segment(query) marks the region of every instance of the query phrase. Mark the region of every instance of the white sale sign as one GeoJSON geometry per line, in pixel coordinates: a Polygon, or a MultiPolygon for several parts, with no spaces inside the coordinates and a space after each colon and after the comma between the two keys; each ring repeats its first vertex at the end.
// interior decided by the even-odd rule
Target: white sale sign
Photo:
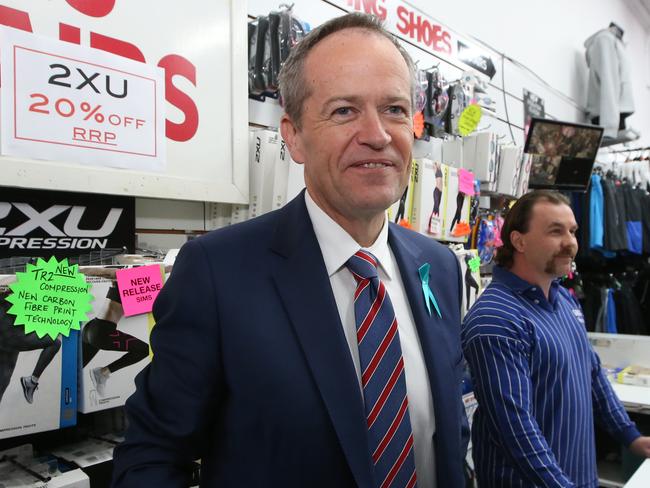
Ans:
{"type": "Polygon", "coordinates": [[[164,75],[162,69],[109,53],[8,28],[0,28],[1,72],[1,153],[6,155],[55,161],[72,161],[86,165],[106,166],[144,171],[164,171],[166,166],[164,75]]]}

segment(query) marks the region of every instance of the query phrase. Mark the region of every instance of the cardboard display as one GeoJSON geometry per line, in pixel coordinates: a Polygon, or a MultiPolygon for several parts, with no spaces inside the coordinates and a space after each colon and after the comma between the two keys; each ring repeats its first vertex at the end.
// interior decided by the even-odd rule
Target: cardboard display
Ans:
{"type": "MultiPolygon", "coordinates": [[[[93,284],[92,292],[95,299],[89,322],[82,324],[79,345],[79,379],[78,384],[79,412],[87,413],[124,405],[125,401],[135,390],[134,378],[150,361],[149,337],[153,322],[152,313],[125,317],[115,283],[110,278],[86,275],[86,279],[93,284]]],[[[81,272],[91,273],[82,267],[81,272]]]]}
{"type": "Polygon", "coordinates": [[[60,336],[54,340],[47,335],[39,339],[35,333],[25,334],[24,327],[14,325],[15,316],[7,313],[10,305],[3,297],[9,292],[8,285],[15,281],[15,275],[0,275],[0,347],[0,438],[7,438],[71,426],[76,424],[77,399],[76,385],[77,381],[77,346],[80,333],[73,329],[68,337],[60,336]],[[32,376],[39,378],[35,389],[32,376]]]}

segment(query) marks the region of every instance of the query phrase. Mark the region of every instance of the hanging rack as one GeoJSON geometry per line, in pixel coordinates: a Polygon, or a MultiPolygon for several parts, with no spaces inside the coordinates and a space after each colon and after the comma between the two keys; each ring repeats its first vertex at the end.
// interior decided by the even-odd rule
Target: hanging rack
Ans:
{"type": "Polygon", "coordinates": [[[650,150],[650,146],[646,147],[639,147],[626,149],[618,150],[606,150],[607,154],[626,153],[636,152],[641,151],[648,151],[650,150]]]}

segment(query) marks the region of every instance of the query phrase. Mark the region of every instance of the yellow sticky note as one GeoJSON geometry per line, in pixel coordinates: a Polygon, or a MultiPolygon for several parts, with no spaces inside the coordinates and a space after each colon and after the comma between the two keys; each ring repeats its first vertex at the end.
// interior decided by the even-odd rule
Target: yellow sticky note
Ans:
{"type": "Polygon", "coordinates": [[[481,106],[473,104],[465,108],[461,114],[459,120],[458,126],[460,135],[465,136],[470,134],[475,131],[481,119],[482,113],[481,106]]]}

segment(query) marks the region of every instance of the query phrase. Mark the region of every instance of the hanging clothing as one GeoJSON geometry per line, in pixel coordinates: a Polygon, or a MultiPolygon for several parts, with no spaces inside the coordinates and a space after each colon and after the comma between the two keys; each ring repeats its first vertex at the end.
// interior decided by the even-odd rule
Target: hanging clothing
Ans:
{"type": "Polygon", "coordinates": [[[585,325],[588,332],[605,332],[605,326],[607,313],[607,289],[590,284],[584,285],[584,299],[581,303],[583,310],[585,321],[585,325]]]}
{"type": "Polygon", "coordinates": [[[616,308],[612,289],[607,289],[606,314],[606,327],[605,332],[610,333],[617,333],[617,321],[616,308]]]}
{"type": "Polygon", "coordinates": [[[640,194],[641,201],[642,215],[642,231],[643,253],[650,253],[650,194],[642,189],[636,189],[637,193],[640,194]]]}
{"type": "Polygon", "coordinates": [[[642,254],[643,250],[642,233],[642,205],[641,196],[633,188],[630,183],[623,183],[620,188],[625,204],[625,216],[627,235],[627,247],[630,252],[637,254],[642,254]]]}
{"type": "Polygon", "coordinates": [[[629,114],[634,112],[634,104],[631,79],[624,46],[621,40],[609,29],[603,29],[588,38],[585,42],[587,64],[589,68],[589,74],[587,100],[587,111],[590,117],[599,117],[600,125],[605,128],[604,135],[610,137],[617,137],[621,114],[629,114]]]}
{"type": "Polygon", "coordinates": [[[604,210],[603,191],[601,183],[601,177],[595,174],[591,176],[591,185],[589,193],[589,248],[602,248],[604,235],[604,210]]]}
{"type": "Polygon", "coordinates": [[[603,192],[605,212],[604,231],[604,240],[605,248],[610,251],[619,251],[627,249],[627,231],[625,223],[625,215],[624,200],[617,189],[613,180],[609,178],[604,178],[601,183],[603,192]]]}
{"type": "Polygon", "coordinates": [[[614,297],[617,320],[617,327],[618,333],[625,334],[632,334],[637,335],[644,332],[645,326],[641,308],[639,302],[630,286],[624,286],[614,292],[614,297]]]}

